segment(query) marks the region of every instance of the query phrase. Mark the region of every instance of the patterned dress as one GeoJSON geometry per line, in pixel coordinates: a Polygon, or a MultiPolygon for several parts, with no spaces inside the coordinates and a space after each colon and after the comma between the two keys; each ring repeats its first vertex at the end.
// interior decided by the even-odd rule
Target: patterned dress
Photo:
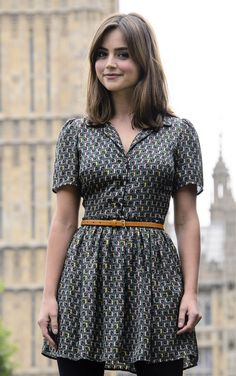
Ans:
{"type": "MultiPolygon", "coordinates": [[[[140,360],[155,362],[169,361],[184,358],[184,369],[197,365],[198,353],[195,331],[176,336],[179,304],[183,293],[183,279],[179,257],[176,248],[166,232],[157,228],[93,226],[81,226],[76,231],[68,248],[58,290],[59,318],[59,328],[58,351],[53,350],[44,341],[41,354],[51,358],[61,357],[77,360],[82,358],[99,361],[105,361],[105,369],[135,372],[134,362],[140,360]]],[[[201,153],[197,132],[188,120],[166,116],[163,122],[163,127],[158,130],[151,128],[141,130],[134,139],[126,154],[118,133],[109,122],[95,127],[90,125],[86,118],[69,119],[62,128],[57,142],[53,184],[53,192],[65,185],[75,185],[82,199],[85,210],[84,219],[120,219],[164,223],[171,196],[180,188],[188,184],[197,185],[197,194],[202,191],[203,185],[201,153]]]]}

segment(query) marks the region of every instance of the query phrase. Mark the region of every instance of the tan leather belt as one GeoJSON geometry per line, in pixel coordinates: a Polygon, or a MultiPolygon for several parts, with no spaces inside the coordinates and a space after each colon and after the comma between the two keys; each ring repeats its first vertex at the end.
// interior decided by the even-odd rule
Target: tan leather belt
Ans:
{"type": "Polygon", "coordinates": [[[164,225],[160,223],[150,222],[127,221],[122,219],[120,220],[113,219],[111,220],[100,220],[86,219],[82,219],[81,221],[81,225],[92,225],[103,226],[122,227],[130,226],[133,227],[151,227],[155,228],[164,229],[164,225]]]}

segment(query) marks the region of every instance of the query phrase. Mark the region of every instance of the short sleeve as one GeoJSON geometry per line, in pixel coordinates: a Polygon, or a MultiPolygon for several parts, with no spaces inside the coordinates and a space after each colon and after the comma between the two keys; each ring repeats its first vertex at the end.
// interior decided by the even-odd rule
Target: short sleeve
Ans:
{"type": "Polygon", "coordinates": [[[78,139],[78,131],[75,119],[69,119],[63,126],[59,134],[58,139],[56,144],[55,155],[54,167],[52,187],[52,192],[57,193],[59,188],[63,186],[69,185],[73,185],[79,188],[79,162],[78,139]]]}
{"type": "Polygon", "coordinates": [[[185,186],[189,184],[194,184],[197,188],[197,194],[200,194],[203,190],[203,173],[202,160],[201,149],[197,132],[191,122],[185,119],[182,119],[182,127],[178,139],[177,146],[175,152],[175,171],[174,178],[172,196],[180,188],[185,186]]]}

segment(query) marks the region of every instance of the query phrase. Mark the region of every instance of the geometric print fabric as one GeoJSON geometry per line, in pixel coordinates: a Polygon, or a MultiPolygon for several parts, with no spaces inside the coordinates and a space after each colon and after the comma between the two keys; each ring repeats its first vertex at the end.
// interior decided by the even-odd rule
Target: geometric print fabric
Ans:
{"type": "MultiPolygon", "coordinates": [[[[68,248],[58,290],[59,316],[59,348],[56,352],[44,342],[41,354],[53,358],[58,356],[77,360],[83,358],[99,361],[105,361],[105,369],[123,370],[135,373],[134,362],[140,360],[155,362],[184,358],[184,369],[197,365],[198,353],[195,332],[176,336],[179,304],[183,293],[183,280],[180,262],[175,246],[167,233],[158,229],[133,227],[117,228],[98,226],[82,226],[77,229],[68,248]]],[[[85,213],[84,218],[95,219],[121,219],[164,223],[171,197],[179,188],[189,184],[196,184],[198,194],[203,188],[201,152],[197,132],[188,120],[165,116],[162,129],[142,129],[134,139],[127,154],[125,154],[119,135],[109,122],[98,126],[91,126],[86,118],[78,118],[67,121],[60,132],[56,148],[53,183],[54,192],[65,185],[72,184],[78,188],[78,195],[82,196],[85,213]]]]}

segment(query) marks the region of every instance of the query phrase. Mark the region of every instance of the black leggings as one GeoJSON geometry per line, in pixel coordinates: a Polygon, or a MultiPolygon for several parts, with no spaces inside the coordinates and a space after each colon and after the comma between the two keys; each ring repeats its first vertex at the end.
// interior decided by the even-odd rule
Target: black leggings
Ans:
{"type": "MultiPolygon", "coordinates": [[[[58,367],[60,376],[104,376],[104,372],[105,362],[101,362],[91,361],[86,359],[82,359],[75,361],[69,359],[61,358],[57,358],[58,367]]],[[[156,363],[149,363],[145,361],[138,361],[134,363],[135,365],[137,376],[183,376],[183,359],[168,362],[156,363]]]]}

